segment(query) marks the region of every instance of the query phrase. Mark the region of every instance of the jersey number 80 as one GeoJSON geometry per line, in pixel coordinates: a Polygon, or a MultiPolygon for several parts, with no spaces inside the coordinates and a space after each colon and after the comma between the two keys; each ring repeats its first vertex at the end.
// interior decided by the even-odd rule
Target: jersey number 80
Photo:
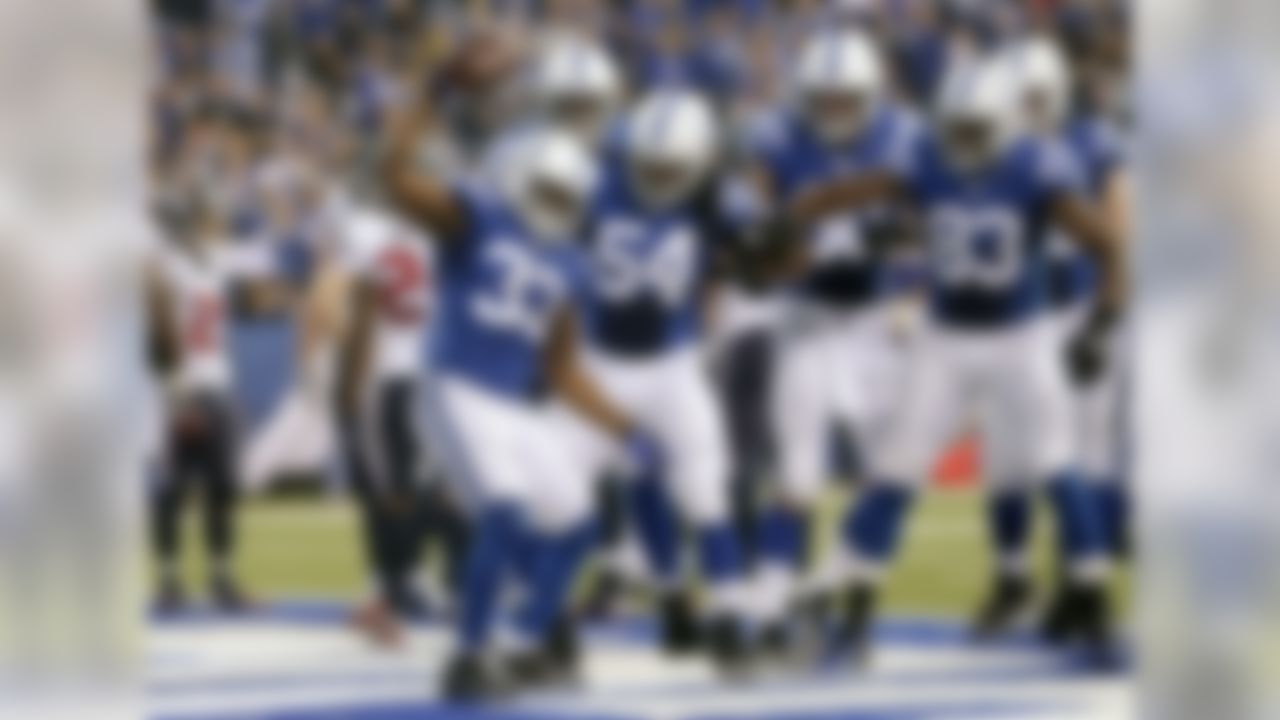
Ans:
{"type": "Polygon", "coordinates": [[[1024,270],[1023,222],[1019,215],[1004,208],[994,207],[969,207],[952,205],[938,208],[930,217],[930,232],[935,275],[942,284],[949,287],[969,287],[992,291],[1006,290],[1016,283],[1024,270]]]}

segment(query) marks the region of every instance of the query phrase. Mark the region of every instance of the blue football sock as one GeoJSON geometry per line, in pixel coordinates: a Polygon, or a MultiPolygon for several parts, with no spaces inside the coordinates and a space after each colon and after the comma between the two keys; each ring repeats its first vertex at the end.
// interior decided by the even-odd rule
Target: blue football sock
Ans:
{"type": "Polygon", "coordinates": [[[1100,522],[1097,505],[1086,484],[1074,473],[1064,472],[1055,476],[1048,485],[1048,491],[1057,519],[1059,550],[1068,563],[1098,555],[1104,548],[1103,526],[1100,522]]]}
{"type": "Polygon", "coordinates": [[[804,560],[809,514],[804,511],[788,507],[780,503],[775,503],[762,514],[759,533],[762,556],[774,562],[780,562],[796,570],[802,567],[804,560]]]}
{"type": "Polygon", "coordinates": [[[669,581],[674,579],[678,570],[679,524],[675,510],[661,481],[655,477],[637,478],[628,488],[628,496],[640,539],[652,569],[660,580],[669,581]]]}
{"type": "Polygon", "coordinates": [[[598,525],[593,521],[586,521],[577,527],[553,537],[543,539],[539,544],[541,548],[527,602],[517,617],[517,625],[526,637],[540,640],[545,638],[563,610],[574,581],[597,539],[598,525]]]}
{"type": "Polygon", "coordinates": [[[1032,515],[1031,497],[1021,489],[1001,490],[989,498],[988,505],[989,520],[992,537],[998,556],[1004,558],[1025,556],[1029,544],[1032,515]]]}
{"type": "Polygon", "coordinates": [[[699,557],[702,575],[707,582],[712,586],[736,579],[741,575],[742,559],[737,536],[728,522],[701,529],[698,534],[699,557]]]}
{"type": "Polygon", "coordinates": [[[1124,552],[1129,533],[1130,511],[1130,501],[1127,488],[1120,482],[1109,479],[1097,483],[1094,494],[1107,549],[1114,554],[1118,555],[1124,552]]]}
{"type": "Polygon", "coordinates": [[[889,482],[877,482],[869,486],[858,498],[849,514],[844,528],[846,543],[862,558],[879,563],[889,561],[896,551],[904,521],[913,499],[913,492],[903,485],[889,482]]]}
{"type": "Polygon", "coordinates": [[[522,533],[523,520],[519,510],[511,505],[495,505],[484,510],[476,518],[473,538],[466,561],[459,618],[461,648],[467,652],[477,652],[486,645],[493,625],[499,596],[508,570],[514,563],[515,548],[522,533]]]}

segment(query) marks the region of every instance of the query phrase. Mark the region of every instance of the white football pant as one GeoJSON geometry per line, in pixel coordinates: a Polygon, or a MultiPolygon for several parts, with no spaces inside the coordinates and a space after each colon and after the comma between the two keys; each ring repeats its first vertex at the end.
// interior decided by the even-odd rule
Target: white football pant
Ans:
{"type": "Polygon", "coordinates": [[[539,529],[553,533],[573,528],[590,517],[593,507],[592,478],[582,463],[576,461],[561,425],[561,416],[549,404],[535,401],[523,402],[490,391],[464,379],[443,375],[428,380],[425,407],[432,450],[448,470],[448,478],[465,502],[474,507],[506,501],[524,509],[539,529]]]}
{"type": "Polygon", "coordinates": [[[900,412],[892,422],[883,456],[877,466],[879,479],[915,485],[923,483],[940,454],[965,426],[977,419],[989,464],[987,476],[1031,478],[1039,483],[1068,468],[1073,450],[1073,427],[1067,377],[1063,370],[1060,337],[1051,318],[1044,317],[1007,328],[976,330],[950,328],[928,320],[910,358],[910,373],[900,412]]]}
{"type": "MultiPolygon", "coordinates": [[[[587,370],[607,397],[631,417],[662,446],[666,465],[665,481],[684,517],[697,527],[725,523],[729,517],[729,489],[730,471],[723,415],[701,354],[697,347],[689,347],[655,357],[643,358],[624,358],[593,351],[585,353],[584,362],[587,370]]],[[[580,422],[567,423],[579,454],[597,476],[611,469],[626,470],[618,443],[580,422]]]]}
{"type": "Polygon", "coordinates": [[[779,457],[781,490],[788,500],[805,505],[813,504],[830,476],[828,433],[835,422],[854,434],[865,458],[879,446],[888,414],[899,390],[899,377],[895,372],[895,353],[886,306],[850,312],[833,312],[797,304],[789,309],[778,335],[777,374],[773,385],[772,421],[779,457]]]}

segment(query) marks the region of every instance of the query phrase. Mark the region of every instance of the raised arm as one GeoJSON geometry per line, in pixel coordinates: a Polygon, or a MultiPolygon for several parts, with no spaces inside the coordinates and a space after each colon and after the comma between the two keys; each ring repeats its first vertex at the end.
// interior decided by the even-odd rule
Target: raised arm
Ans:
{"type": "Polygon", "coordinates": [[[406,216],[433,231],[430,236],[437,238],[437,242],[452,242],[463,229],[466,214],[455,193],[436,178],[426,175],[416,166],[417,144],[422,135],[433,128],[434,121],[424,102],[418,108],[403,108],[394,113],[391,119],[390,142],[382,169],[382,176],[388,195],[396,207],[406,216]]]}

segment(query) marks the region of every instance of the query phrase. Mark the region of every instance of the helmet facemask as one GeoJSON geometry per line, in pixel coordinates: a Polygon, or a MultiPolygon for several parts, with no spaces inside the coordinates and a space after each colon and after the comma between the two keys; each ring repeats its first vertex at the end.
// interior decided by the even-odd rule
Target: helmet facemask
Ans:
{"type": "Polygon", "coordinates": [[[521,203],[522,216],[529,229],[541,240],[555,244],[563,244],[571,240],[579,228],[585,210],[586,200],[579,189],[567,186],[550,178],[532,178],[522,194],[521,203]]]}
{"type": "Polygon", "coordinates": [[[604,135],[614,103],[611,98],[588,92],[562,93],[547,99],[544,106],[544,115],[549,122],[572,133],[589,146],[596,146],[604,135]]]}
{"type": "Polygon", "coordinates": [[[680,159],[672,157],[642,156],[633,157],[630,164],[631,182],[639,199],[651,208],[666,209],[686,201],[696,190],[702,179],[702,163],[692,158],[680,159]]]}
{"type": "Polygon", "coordinates": [[[1001,146],[999,125],[991,118],[976,114],[954,116],[943,121],[942,138],[946,154],[952,165],[965,172],[977,171],[989,166],[996,159],[1001,146]]]}
{"type": "Polygon", "coordinates": [[[832,88],[828,89],[816,89],[806,92],[801,99],[804,114],[815,133],[826,143],[835,144],[852,141],[861,135],[869,120],[874,102],[872,93],[865,90],[832,88]]]}

